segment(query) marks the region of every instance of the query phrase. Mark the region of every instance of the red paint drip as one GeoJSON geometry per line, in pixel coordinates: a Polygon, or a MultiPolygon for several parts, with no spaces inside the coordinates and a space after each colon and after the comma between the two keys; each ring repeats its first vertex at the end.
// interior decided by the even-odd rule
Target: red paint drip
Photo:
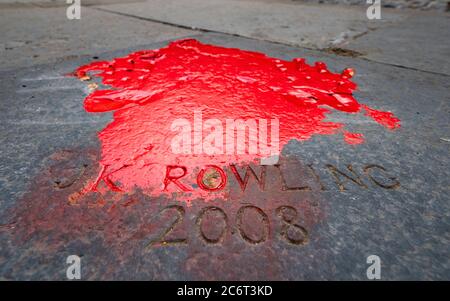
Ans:
{"type": "Polygon", "coordinates": [[[361,106],[366,110],[366,114],[365,115],[370,117],[378,123],[390,129],[394,129],[400,127],[400,121],[401,120],[396,117],[390,112],[385,112],[373,109],[365,105],[361,106]]]}
{"type": "Polygon", "coordinates": [[[359,133],[344,132],[344,141],[348,143],[353,145],[360,144],[364,142],[364,138],[363,134],[359,133]]]}
{"type": "MultiPolygon", "coordinates": [[[[359,113],[361,105],[351,96],[357,85],[350,80],[354,73],[353,69],[345,69],[341,74],[331,73],[323,62],[316,62],[312,67],[301,58],[288,61],[272,58],[260,53],[203,44],[195,40],[190,39],[173,42],[163,49],[139,51],[110,61],[95,62],[76,69],[77,76],[85,79],[88,72],[95,71],[95,76],[102,78],[103,84],[111,86],[111,89],[94,91],[84,100],[84,107],[89,112],[114,111],[114,120],[98,134],[102,145],[102,170],[96,182],[91,188],[95,189],[101,180],[111,189],[128,191],[138,187],[150,193],[158,194],[164,191],[182,191],[179,187],[189,188],[197,180],[193,172],[207,165],[225,166],[231,163],[251,162],[262,156],[247,153],[238,155],[174,154],[171,150],[171,140],[178,132],[171,131],[171,123],[178,118],[185,118],[192,121],[195,110],[201,110],[203,119],[217,119],[225,123],[226,119],[258,120],[278,118],[280,149],[291,139],[306,140],[313,135],[333,134],[345,125],[339,123],[325,122],[326,114],[331,113],[331,109],[349,113],[359,113]],[[167,166],[185,166],[187,175],[173,182],[164,183],[167,166]]],[[[389,128],[398,127],[398,119],[388,112],[379,112],[364,106],[369,115],[377,122],[389,128]]],[[[210,192],[196,188],[189,192],[195,196],[204,196],[210,192]]]]}

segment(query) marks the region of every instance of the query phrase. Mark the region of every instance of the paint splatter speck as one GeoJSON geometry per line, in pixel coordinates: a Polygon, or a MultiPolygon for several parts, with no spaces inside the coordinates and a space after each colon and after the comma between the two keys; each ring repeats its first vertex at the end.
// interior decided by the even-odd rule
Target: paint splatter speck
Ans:
{"type": "Polygon", "coordinates": [[[363,134],[359,133],[344,132],[344,141],[349,144],[353,145],[360,144],[364,142],[364,138],[363,134]]]}

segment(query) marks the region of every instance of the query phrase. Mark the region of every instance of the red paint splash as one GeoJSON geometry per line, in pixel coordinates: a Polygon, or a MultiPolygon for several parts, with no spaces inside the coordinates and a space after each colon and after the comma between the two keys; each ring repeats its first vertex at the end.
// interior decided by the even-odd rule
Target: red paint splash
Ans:
{"type": "Polygon", "coordinates": [[[390,112],[385,112],[373,109],[365,105],[361,106],[366,110],[366,114],[365,115],[370,117],[378,123],[390,129],[394,129],[400,127],[400,120],[396,117],[390,112]]]}
{"type": "MultiPolygon", "coordinates": [[[[242,155],[185,155],[173,154],[171,150],[171,139],[178,133],[171,131],[171,124],[177,117],[192,120],[195,110],[201,110],[204,119],[217,119],[223,122],[227,119],[267,119],[278,118],[280,131],[279,136],[281,149],[290,139],[306,140],[315,135],[333,134],[345,126],[341,123],[325,122],[326,115],[334,110],[355,114],[360,111],[361,105],[351,96],[357,85],[350,80],[353,75],[353,69],[345,69],[341,74],[331,73],[323,62],[316,62],[312,67],[301,58],[288,61],[272,58],[260,53],[203,44],[195,40],[190,39],[173,42],[163,49],[139,51],[110,61],[95,62],[78,68],[75,74],[82,79],[89,79],[88,72],[95,71],[94,76],[102,78],[102,84],[109,85],[111,89],[93,91],[84,101],[84,107],[89,112],[114,111],[114,120],[98,134],[102,144],[101,172],[91,189],[96,189],[98,183],[103,182],[112,190],[128,191],[138,187],[151,194],[165,192],[180,192],[182,185],[195,196],[204,196],[209,193],[193,187],[196,177],[192,171],[206,165],[224,166],[231,163],[250,162],[262,156],[247,153],[242,155]],[[183,166],[188,176],[178,179],[179,183],[164,183],[167,166],[183,166]]],[[[399,120],[390,113],[377,111],[363,106],[370,116],[379,123],[389,128],[397,128],[399,120]]],[[[176,172],[183,172],[180,167],[176,172]]]]}
{"type": "Polygon", "coordinates": [[[344,141],[348,143],[353,145],[360,144],[364,142],[363,134],[359,133],[344,132],[344,141]]]}

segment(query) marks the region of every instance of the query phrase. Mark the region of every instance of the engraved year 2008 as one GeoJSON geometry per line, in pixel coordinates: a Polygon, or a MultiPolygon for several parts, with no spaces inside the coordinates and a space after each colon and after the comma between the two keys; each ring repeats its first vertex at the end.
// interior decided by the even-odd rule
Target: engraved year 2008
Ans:
{"type": "MultiPolygon", "coordinates": [[[[240,239],[249,244],[256,245],[261,244],[269,240],[271,233],[271,225],[277,223],[279,227],[273,227],[274,235],[286,243],[293,245],[303,245],[307,243],[309,234],[307,230],[300,222],[297,209],[291,206],[281,206],[275,209],[273,218],[269,218],[268,214],[262,209],[253,205],[246,205],[239,208],[233,218],[235,227],[230,226],[230,218],[224,210],[216,206],[208,206],[201,209],[196,215],[194,219],[195,223],[188,228],[195,230],[203,243],[210,245],[217,245],[223,243],[227,237],[227,233],[237,234],[240,239]],[[207,219],[214,224],[216,231],[206,231],[205,226],[207,223],[207,219]]],[[[147,247],[173,245],[184,245],[188,243],[188,235],[184,234],[172,235],[186,226],[186,211],[183,206],[177,205],[172,205],[164,208],[159,212],[159,216],[171,214],[172,218],[170,223],[159,230],[159,234],[151,240],[147,247]]]]}

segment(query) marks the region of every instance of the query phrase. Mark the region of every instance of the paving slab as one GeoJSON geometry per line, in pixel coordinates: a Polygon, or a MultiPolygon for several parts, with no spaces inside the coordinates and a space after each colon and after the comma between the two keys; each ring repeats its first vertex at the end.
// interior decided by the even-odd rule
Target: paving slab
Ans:
{"type": "Polygon", "coordinates": [[[96,10],[86,7],[82,7],[81,20],[69,20],[66,16],[66,6],[40,8],[34,6],[18,8],[13,7],[0,9],[0,25],[2,32],[0,39],[0,70],[16,68],[51,62],[61,59],[72,58],[81,54],[87,54],[126,48],[133,46],[148,44],[148,41],[158,41],[190,35],[193,31],[156,23],[130,18],[96,10]]]}
{"type": "Polygon", "coordinates": [[[116,4],[100,6],[96,6],[100,9],[147,19],[160,21],[187,27],[240,35],[246,37],[307,47],[324,48],[332,46],[340,41],[353,38],[365,33],[369,30],[377,28],[401,17],[398,13],[391,10],[385,13],[384,19],[377,22],[369,22],[366,16],[366,7],[342,7],[330,5],[309,5],[296,2],[279,0],[273,1],[243,0],[232,0],[228,1],[212,0],[174,1],[153,0],[148,2],[129,4],[116,4]]]}
{"type": "MultiPolygon", "coordinates": [[[[322,52],[226,35],[206,33],[192,37],[207,43],[258,51],[283,59],[306,57],[309,63],[324,61],[335,72],[350,66],[356,70],[355,81],[360,87],[355,97],[362,103],[393,112],[401,119],[401,128],[394,131],[387,130],[367,119],[334,114],[329,119],[347,124],[351,129],[364,133],[367,142],[356,146],[346,144],[339,135],[316,136],[303,142],[293,140],[284,148],[280,167],[268,166],[267,185],[263,190],[253,177],[243,192],[231,173],[229,185],[234,197],[206,201],[199,199],[188,205],[174,197],[150,197],[138,191],[130,194],[112,193],[104,202],[94,198],[86,204],[71,204],[70,197],[98,172],[100,147],[97,133],[111,121],[111,114],[87,114],[83,108],[83,99],[89,92],[85,83],[64,75],[97,57],[102,60],[124,55],[135,48],[102,53],[92,53],[54,64],[46,64],[9,71],[0,71],[1,168],[0,173],[0,279],[66,279],[66,257],[75,253],[82,258],[82,279],[213,280],[278,280],[366,279],[367,257],[374,254],[381,258],[382,280],[450,279],[448,251],[450,237],[449,212],[449,127],[448,76],[406,69],[356,58],[336,56],[322,52]],[[283,185],[298,187],[308,182],[313,189],[283,189],[283,185]],[[280,179],[280,168],[286,178],[280,179]]],[[[163,47],[167,42],[145,44],[148,49],[163,47]]],[[[257,174],[262,167],[252,166],[257,174]]]]}
{"type": "Polygon", "coordinates": [[[371,60],[439,73],[450,74],[448,55],[450,51],[450,18],[448,13],[437,11],[428,12],[411,10],[398,10],[382,7],[381,20],[369,20],[366,16],[367,6],[308,5],[299,1],[239,0],[224,1],[216,0],[197,0],[186,2],[156,0],[141,3],[104,5],[96,6],[100,9],[145,19],[187,27],[238,35],[251,38],[317,49],[336,48],[341,54],[361,56],[371,60]]]}
{"type": "MultiPolygon", "coordinates": [[[[447,6],[447,0],[385,0],[381,2],[382,7],[395,8],[399,9],[408,8],[426,10],[436,9],[437,10],[445,10],[447,6]]],[[[320,3],[341,4],[354,5],[362,5],[366,6],[368,5],[366,0],[292,0],[295,1],[305,2],[320,3]]]]}
{"type": "Polygon", "coordinates": [[[387,63],[439,73],[450,75],[450,65],[448,61],[448,57],[450,52],[450,13],[426,12],[408,12],[407,17],[389,26],[378,29],[356,39],[343,43],[342,47],[360,52],[368,59],[387,63]]]}

